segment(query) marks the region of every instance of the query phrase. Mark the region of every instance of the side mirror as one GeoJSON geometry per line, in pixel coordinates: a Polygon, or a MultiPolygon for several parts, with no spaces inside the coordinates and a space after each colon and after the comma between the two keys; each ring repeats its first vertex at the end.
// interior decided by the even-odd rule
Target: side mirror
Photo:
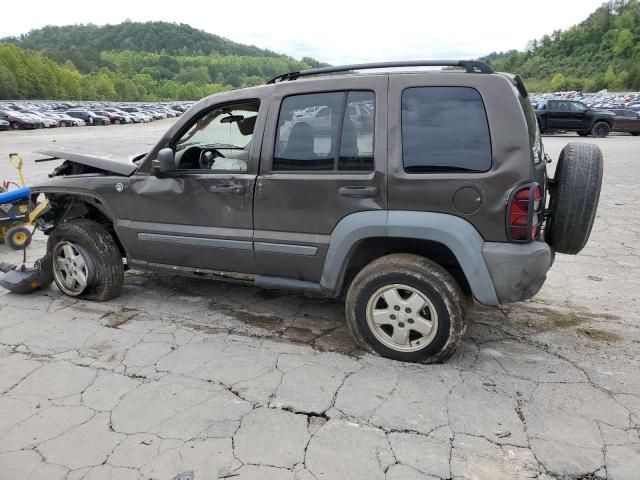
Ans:
{"type": "Polygon", "coordinates": [[[156,176],[170,172],[176,169],[175,162],[175,156],[174,151],[170,148],[164,148],[159,151],[156,159],[152,161],[151,174],[156,176]]]}

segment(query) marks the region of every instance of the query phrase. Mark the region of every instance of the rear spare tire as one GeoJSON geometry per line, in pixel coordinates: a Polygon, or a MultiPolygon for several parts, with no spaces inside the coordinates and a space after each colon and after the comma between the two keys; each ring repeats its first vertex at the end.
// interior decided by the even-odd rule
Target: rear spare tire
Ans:
{"type": "Polygon", "coordinates": [[[551,214],[545,234],[546,240],[557,252],[567,254],[577,254],[584,248],[591,233],[597,209],[601,188],[603,172],[603,164],[602,153],[597,145],[584,143],[570,143],[564,147],[559,158],[554,179],[550,186],[550,206],[551,214]]]}

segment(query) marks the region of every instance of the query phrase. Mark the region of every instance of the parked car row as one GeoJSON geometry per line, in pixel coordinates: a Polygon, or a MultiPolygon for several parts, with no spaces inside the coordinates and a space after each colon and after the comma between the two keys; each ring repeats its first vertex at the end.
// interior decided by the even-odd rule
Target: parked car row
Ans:
{"type": "Polygon", "coordinates": [[[96,126],[131,123],[145,123],[157,120],[179,116],[191,106],[191,102],[169,103],[156,103],[134,104],[130,103],[94,102],[2,102],[0,106],[0,130],[9,130],[83,126],[96,126]]]}
{"type": "Polygon", "coordinates": [[[536,112],[541,131],[549,133],[555,131],[575,131],[582,136],[592,135],[600,137],[607,136],[611,131],[629,133],[635,136],[640,136],[640,93],[610,93],[606,91],[590,94],[575,91],[540,94],[531,94],[530,98],[536,112]]]}
{"type": "Polygon", "coordinates": [[[625,108],[640,112],[640,92],[614,93],[603,90],[596,93],[585,93],[578,91],[571,91],[548,93],[530,95],[531,101],[536,103],[541,100],[554,99],[575,100],[580,101],[593,109],[606,110],[614,108],[625,108]]]}

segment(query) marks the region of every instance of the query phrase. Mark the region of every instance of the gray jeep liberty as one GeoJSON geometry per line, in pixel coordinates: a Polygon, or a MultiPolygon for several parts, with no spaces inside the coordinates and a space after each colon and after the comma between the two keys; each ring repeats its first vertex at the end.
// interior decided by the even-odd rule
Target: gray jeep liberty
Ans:
{"type": "Polygon", "coordinates": [[[125,269],[166,270],[187,274],[236,276],[266,288],[302,291],[346,300],[346,318],[352,334],[365,349],[393,359],[416,362],[440,362],[453,354],[465,331],[464,310],[470,298],[486,306],[525,300],[539,292],[556,253],[577,254],[587,242],[595,217],[602,178],[602,157],[597,145],[569,143],[560,155],[554,179],[549,179],[536,116],[520,77],[493,72],[488,65],[475,61],[422,61],[367,64],[323,68],[283,74],[264,85],[212,95],[195,104],[174,124],[149,153],[127,160],[104,154],[49,150],[41,152],[65,160],[46,181],[32,187],[34,196],[45,194],[50,208],[38,221],[47,238],[56,285],[68,295],[105,302],[121,293],[125,269]],[[406,71],[412,67],[446,67],[441,69],[406,71]]]}

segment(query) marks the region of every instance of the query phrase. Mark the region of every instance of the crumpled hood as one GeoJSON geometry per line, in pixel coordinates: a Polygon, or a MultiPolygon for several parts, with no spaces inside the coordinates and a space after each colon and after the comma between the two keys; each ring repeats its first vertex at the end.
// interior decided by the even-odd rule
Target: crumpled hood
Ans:
{"type": "Polygon", "coordinates": [[[96,168],[120,175],[129,176],[134,173],[138,166],[133,161],[134,156],[129,157],[122,155],[105,152],[93,151],[71,150],[63,148],[56,148],[54,149],[47,149],[37,150],[36,153],[71,161],[80,164],[96,168]]]}

